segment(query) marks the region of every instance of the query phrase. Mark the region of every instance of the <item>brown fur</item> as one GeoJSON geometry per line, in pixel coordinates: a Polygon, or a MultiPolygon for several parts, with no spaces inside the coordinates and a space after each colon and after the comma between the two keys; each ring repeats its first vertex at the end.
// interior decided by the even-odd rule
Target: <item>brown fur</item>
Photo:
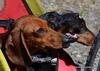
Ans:
{"type": "Polygon", "coordinates": [[[57,49],[62,48],[62,37],[61,33],[55,31],[48,27],[47,22],[36,17],[32,16],[26,16],[22,17],[16,20],[15,23],[14,28],[11,32],[11,33],[8,38],[5,46],[5,54],[9,62],[9,65],[12,65],[10,66],[12,71],[22,71],[24,67],[31,64],[32,62],[31,54],[32,55],[34,53],[41,51],[45,51],[49,49],[57,49]],[[25,61],[26,59],[26,63],[25,61]],[[12,66],[13,65],[15,66],[12,66]]]}
{"type": "Polygon", "coordinates": [[[79,34],[79,38],[78,38],[77,42],[82,43],[86,45],[91,46],[93,44],[94,40],[95,37],[94,37],[93,33],[92,33],[88,31],[82,34],[79,34]]]}

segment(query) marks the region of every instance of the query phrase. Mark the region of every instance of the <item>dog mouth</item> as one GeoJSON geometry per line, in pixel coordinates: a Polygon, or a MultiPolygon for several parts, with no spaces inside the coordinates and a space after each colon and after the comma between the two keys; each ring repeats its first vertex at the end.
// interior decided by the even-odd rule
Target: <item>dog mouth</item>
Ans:
{"type": "Polygon", "coordinates": [[[72,33],[65,33],[63,36],[63,41],[64,43],[68,43],[75,42],[78,38],[78,34],[72,33]]]}
{"type": "Polygon", "coordinates": [[[78,38],[78,34],[74,33],[65,33],[66,36],[71,38],[76,39],[78,38]]]}
{"type": "Polygon", "coordinates": [[[65,48],[70,46],[70,43],[76,42],[78,38],[78,34],[72,33],[65,33],[63,36],[63,47],[65,48]]]}

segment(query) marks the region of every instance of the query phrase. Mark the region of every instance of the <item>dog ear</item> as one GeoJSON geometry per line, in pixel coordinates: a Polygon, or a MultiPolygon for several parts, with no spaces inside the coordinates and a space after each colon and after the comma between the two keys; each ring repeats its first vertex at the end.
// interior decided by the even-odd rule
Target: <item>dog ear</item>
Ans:
{"type": "MultiPolygon", "coordinates": [[[[20,52],[13,42],[13,39],[11,35],[9,35],[8,39],[5,45],[5,54],[10,62],[16,65],[26,66],[25,65],[25,64],[23,59],[20,53],[20,52]]],[[[19,44],[17,43],[16,43],[17,45],[19,44]]],[[[16,36],[16,38],[17,38],[17,37],[16,36]]]]}
{"type": "Polygon", "coordinates": [[[21,47],[20,46],[22,56],[24,59],[25,64],[30,65],[32,63],[32,59],[27,46],[25,42],[24,36],[22,31],[21,30],[20,35],[21,47]]]}
{"type": "Polygon", "coordinates": [[[15,64],[20,66],[24,66],[28,65],[32,63],[32,61],[31,57],[29,53],[26,45],[25,42],[23,35],[23,33],[22,32],[18,32],[18,30],[15,31],[17,32],[14,32],[10,35],[9,36],[5,46],[6,50],[5,48],[5,53],[10,61],[15,64]]]}

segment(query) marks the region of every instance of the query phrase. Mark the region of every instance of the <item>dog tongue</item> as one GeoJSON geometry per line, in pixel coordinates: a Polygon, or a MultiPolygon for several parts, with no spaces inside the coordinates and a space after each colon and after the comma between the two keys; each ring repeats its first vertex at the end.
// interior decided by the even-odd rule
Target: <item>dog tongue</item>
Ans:
{"type": "Polygon", "coordinates": [[[73,38],[78,38],[77,34],[66,33],[65,35],[73,38]]]}

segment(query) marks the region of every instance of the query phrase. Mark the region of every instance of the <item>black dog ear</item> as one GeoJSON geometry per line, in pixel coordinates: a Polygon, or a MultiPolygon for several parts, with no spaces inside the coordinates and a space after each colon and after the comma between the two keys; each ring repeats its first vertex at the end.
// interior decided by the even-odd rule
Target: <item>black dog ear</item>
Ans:
{"type": "Polygon", "coordinates": [[[41,16],[39,17],[41,18],[48,21],[48,23],[49,27],[50,27],[55,30],[57,30],[61,27],[61,23],[63,20],[62,15],[56,12],[57,11],[51,11],[53,12],[48,12],[44,14],[41,16]]]}

